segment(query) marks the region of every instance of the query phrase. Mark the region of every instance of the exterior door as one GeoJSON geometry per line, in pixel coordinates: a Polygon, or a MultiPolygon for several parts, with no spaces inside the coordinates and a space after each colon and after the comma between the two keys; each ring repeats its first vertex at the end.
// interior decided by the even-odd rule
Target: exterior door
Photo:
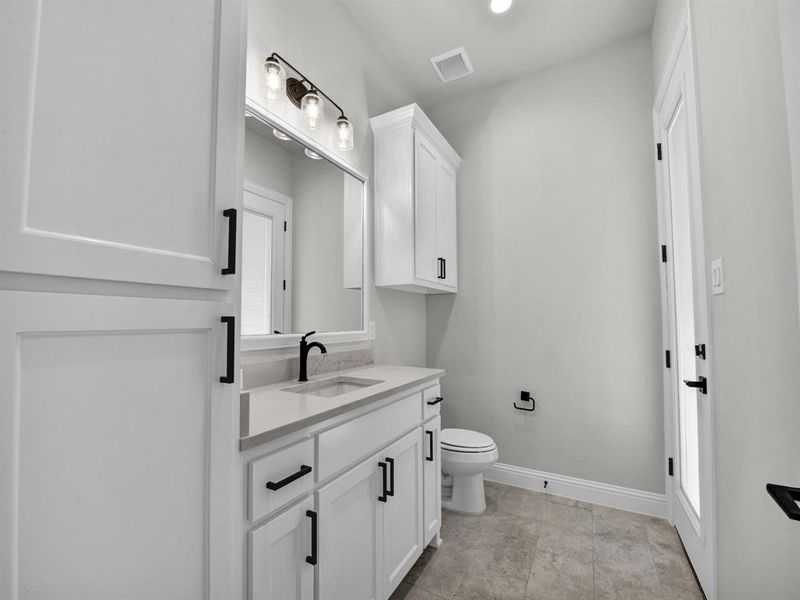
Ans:
{"type": "Polygon", "coordinates": [[[136,0],[105,2],[40,1],[0,3],[0,126],[3,135],[0,156],[0,271],[18,272],[202,288],[232,289],[235,282],[229,259],[229,218],[222,211],[241,205],[241,186],[238,176],[239,141],[243,118],[243,26],[245,3],[233,0],[197,0],[190,2],[143,2],[136,0]]]}
{"type": "Polygon", "coordinates": [[[368,459],[317,492],[317,501],[319,516],[319,529],[318,594],[319,600],[340,600],[344,599],[375,600],[379,599],[377,572],[377,567],[381,562],[378,524],[380,503],[377,498],[382,492],[382,482],[378,466],[379,459],[377,455],[368,459]]]}
{"type": "Polygon", "coordinates": [[[248,600],[314,600],[314,566],[305,559],[312,556],[312,545],[311,540],[312,530],[309,512],[314,510],[313,497],[310,496],[303,501],[251,531],[248,537],[249,573],[248,600]]]}
{"type": "Polygon", "coordinates": [[[423,543],[422,471],[421,430],[417,428],[384,450],[381,454],[388,465],[391,493],[381,507],[382,568],[381,573],[383,597],[388,598],[398,585],[422,552],[423,543]]]}
{"type": "Polygon", "coordinates": [[[234,444],[238,429],[238,387],[219,382],[226,373],[226,327],[220,320],[232,307],[213,302],[71,295],[0,291],[0,426],[0,588],[0,598],[11,600],[26,598],[65,598],[210,599],[236,597],[242,580],[229,569],[240,542],[233,539],[240,517],[232,498],[239,457],[234,444]]]}
{"type": "Polygon", "coordinates": [[[665,370],[665,383],[667,456],[672,458],[672,476],[667,477],[668,508],[707,598],[715,599],[715,526],[713,486],[712,409],[712,390],[709,365],[711,346],[709,335],[700,181],[697,115],[690,38],[686,35],[677,61],[656,107],[655,122],[657,139],[661,145],[658,167],[661,236],[665,246],[662,259],[665,339],[669,341],[670,365],[665,370]]]}

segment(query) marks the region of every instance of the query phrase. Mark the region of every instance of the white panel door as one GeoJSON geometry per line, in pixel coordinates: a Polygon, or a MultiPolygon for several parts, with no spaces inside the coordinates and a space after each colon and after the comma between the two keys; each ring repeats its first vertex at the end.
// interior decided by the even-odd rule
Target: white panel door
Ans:
{"type": "Polygon", "coordinates": [[[437,202],[438,154],[432,145],[420,134],[416,132],[415,138],[415,273],[417,278],[435,283],[441,283],[441,256],[437,254],[437,202]]]}
{"type": "Polygon", "coordinates": [[[312,554],[312,522],[314,511],[313,497],[310,496],[303,501],[251,531],[248,536],[249,566],[249,583],[248,600],[314,600],[314,566],[310,563],[317,559],[312,554]]]}
{"type": "Polygon", "coordinates": [[[663,275],[664,319],[665,339],[669,340],[674,360],[665,375],[665,387],[667,423],[666,434],[668,455],[674,458],[673,476],[667,478],[668,508],[703,590],[710,600],[716,599],[714,466],[713,457],[713,387],[709,381],[711,347],[705,265],[697,115],[690,36],[686,35],[663,96],[656,105],[655,124],[657,137],[661,145],[661,159],[658,163],[661,236],[668,249],[663,275]]]}
{"type": "Polygon", "coordinates": [[[190,2],[119,0],[108,2],[33,0],[0,3],[0,129],[0,270],[110,280],[224,289],[233,287],[235,277],[221,274],[228,266],[228,220],[222,211],[241,205],[241,184],[236,173],[243,116],[244,3],[234,0],[194,0],[190,2]]]}
{"type": "Polygon", "coordinates": [[[379,457],[373,456],[317,492],[319,547],[318,574],[318,600],[375,600],[379,599],[377,572],[377,566],[381,561],[378,523],[380,503],[377,498],[381,494],[382,486],[378,465],[379,457]]]}
{"type": "Polygon", "coordinates": [[[436,209],[437,255],[443,259],[442,284],[457,287],[457,217],[456,194],[456,172],[441,159],[437,166],[436,196],[437,194],[436,209]]]}
{"type": "Polygon", "coordinates": [[[387,499],[381,508],[382,554],[381,582],[382,596],[387,599],[396,588],[421,554],[423,546],[422,459],[422,430],[417,428],[384,450],[381,455],[388,465],[389,481],[387,499]]]}
{"type": "Polygon", "coordinates": [[[238,418],[235,386],[223,384],[227,330],[219,316],[232,308],[221,303],[16,292],[0,292],[0,408],[0,598],[6,600],[60,598],[212,599],[234,597],[241,588],[241,575],[232,571],[238,541],[232,539],[239,514],[231,505],[238,418]]]}
{"type": "Polygon", "coordinates": [[[430,543],[439,532],[441,528],[441,463],[440,442],[441,418],[438,416],[423,424],[423,452],[424,456],[423,475],[423,500],[424,534],[423,543],[430,543]]]}

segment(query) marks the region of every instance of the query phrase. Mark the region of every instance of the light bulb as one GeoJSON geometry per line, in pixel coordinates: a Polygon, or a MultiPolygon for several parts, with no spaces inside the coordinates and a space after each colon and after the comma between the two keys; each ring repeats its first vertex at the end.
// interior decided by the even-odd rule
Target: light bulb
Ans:
{"type": "Polygon", "coordinates": [[[302,98],[301,103],[301,109],[304,115],[306,122],[308,128],[312,130],[316,129],[321,121],[323,102],[319,94],[314,90],[307,92],[302,98]]]}
{"type": "Polygon", "coordinates": [[[273,128],[272,132],[275,137],[281,140],[286,141],[287,141],[291,139],[288,135],[276,128],[273,128]]]}
{"type": "Polygon", "coordinates": [[[491,11],[494,13],[499,14],[506,12],[511,6],[514,0],[490,0],[489,6],[491,11]]]}
{"type": "Polygon", "coordinates": [[[266,59],[264,66],[266,73],[266,97],[267,101],[272,102],[276,101],[279,97],[284,88],[285,82],[285,74],[283,69],[278,60],[271,56],[266,59]]]}
{"type": "Polygon", "coordinates": [[[310,149],[306,148],[304,151],[305,155],[309,158],[310,158],[314,160],[321,160],[322,156],[310,149]]]}
{"type": "Polygon", "coordinates": [[[338,149],[344,151],[350,151],[353,147],[353,126],[346,116],[342,115],[336,120],[335,137],[335,144],[338,149]]]}

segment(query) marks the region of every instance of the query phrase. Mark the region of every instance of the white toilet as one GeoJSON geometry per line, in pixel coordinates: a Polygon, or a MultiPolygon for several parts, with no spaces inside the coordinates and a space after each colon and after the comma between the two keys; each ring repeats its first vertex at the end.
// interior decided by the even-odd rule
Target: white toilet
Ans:
{"type": "Polygon", "coordinates": [[[483,478],[483,472],[496,463],[499,457],[496,445],[490,437],[478,432],[461,429],[443,429],[441,433],[441,461],[443,474],[442,481],[442,506],[447,509],[460,512],[478,514],[483,512],[486,508],[483,478]]]}

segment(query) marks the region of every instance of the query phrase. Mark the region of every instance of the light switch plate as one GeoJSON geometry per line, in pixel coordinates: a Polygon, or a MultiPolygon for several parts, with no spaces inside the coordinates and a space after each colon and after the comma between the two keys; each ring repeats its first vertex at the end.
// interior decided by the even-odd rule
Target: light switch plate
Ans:
{"type": "Polygon", "coordinates": [[[723,259],[719,258],[712,261],[711,266],[712,290],[712,295],[721,295],[725,293],[724,282],[724,276],[723,259]]]}

